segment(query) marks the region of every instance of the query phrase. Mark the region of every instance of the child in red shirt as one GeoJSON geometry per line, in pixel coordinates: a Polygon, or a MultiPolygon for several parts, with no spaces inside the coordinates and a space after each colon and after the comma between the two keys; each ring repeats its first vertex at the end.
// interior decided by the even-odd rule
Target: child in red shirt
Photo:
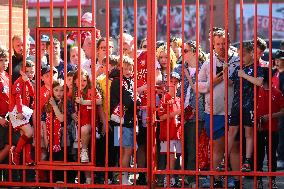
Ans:
{"type": "Polygon", "coordinates": [[[5,71],[8,67],[8,63],[9,63],[8,59],[9,55],[7,50],[3,48],[0,47],[0,108],[1,106],[0,113],[0,163],[2,163],[8,159],[7,157],[9,152],[8,137],[8,123],[6,119],[6,114],[8,113],[9,109],[9,77],[6,71],[5,71]]]}
{"type": "MultiPolygon", "coordinates": [[[[277,164],[277,158],[276,153],[278,145],[279,140],[278,133],[278,118],[284,115],[284,98],[282,95],[281,91],[273,87],[271,89],[271,107],[272,111],[271,130],[272,144],[273,145],[269,146],[269,91],[269,68],[263,68],[264,79],[263,80],[263,86],[259,88],[258,94],[257,109],[258,126],[257,139],[258,143],[257,144],[257,171],[263,171],[263,163],[265,155],[265,150],[266,148],[267,157],[269,157],[269,148],[271,148],[272,161],[270,161],[272,166],[272,172],[276,172],[277,164]]],[[[257,188],[263,188],[262,177],[258,177],[257,184],[257,188]]],[[[277,185],[275,179],[275,175],[272,178],[272,188],[276,188],[277,185]]]]}
{"type": "Polygon", "coordinates": [[[33,112],[33,108],[31,104],[31,98],[34,99],[34,88],[31,81],[34,77],[35,71],[35,64],[31,61],[27,60],[26,63],[25,73],[21,70],[21,76],[17,79],[12,87],[12,92],[10,108],[9,117],[12,125],[14,129],[21,131],[21,136],[18,142],[16,147],[14,146],[11,147],[12,163],[19,166],[20,160],[20,154],[24,146],[25,148],[25,156],[26,164],[29,165],[35,164],[34,163],[31,157],[31,141],[33,133],[33,130],[29,122],[33,112]]]}
{"type": "MultiPolygon", "coordinates": [[[[180,132],[181,126],[178,120],[178,115],[180,115],[181,111],[180,99],[176,95],[177,89],[180,81],[180,77],[178,73],[174,72],[171,75],[170,83],[169,92],[165,94],[161,100],[158,114],[160,118],[160,132],[161,148],[160,153],[167,153],[168,147],[168,141],[170,141],[170,159],[169,166],[171,170],[175,168],[176,155],[181,153],[181,143],[180,138],[181,134],[180,132]],[[169,138],[168,136],[169,133],[169,138]]],[[[170,180],[170,184],[172,187],[177,185],[173,176],[170,180]]],[[[164,187],[167,187],[167,181],[165,177],[164,183],[164,187]]]]}
{"type": "MultiPolygon", "coordinates": [[[[83,163],[87,163],[89,162],[88,147],[90,141],[91,135],[92,125],[91,127],[92,121],[92,116],[93,118],[92,111],[92,90],[91,92],[92,87],[90,78],[88,74],[85,70],[81,70],[81,80],[80,84],[81,86],[79,89],[79,71],[75,72],[73,79],[73,85],[72,98],[75,103],[75,106],[76,112],[80,111],[80,123],[78,124],[81,130],[81,138],[80,136],[82,147],[80,155],[81,161],[83,163]],[[81,92],[78,91],[80,90],[81,92]]],[[[102,100],[100,95],[97,90],[95,96],[96,101],[96,105],[102,105],[102,100]]],[[[90,173],[85,171],[86,183],[90,183],[91,180],[90,173]]],[[[105,118],[100,118],[103,119],[105,118]]]]}

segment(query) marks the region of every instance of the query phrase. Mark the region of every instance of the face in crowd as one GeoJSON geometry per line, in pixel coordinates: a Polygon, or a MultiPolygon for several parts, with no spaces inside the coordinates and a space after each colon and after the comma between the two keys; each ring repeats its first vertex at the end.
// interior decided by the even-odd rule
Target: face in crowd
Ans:
{"type": "Polygon", "coordinates": [[[91,59],[92,55],[92,45],[91,36],[87,36],[89,37],[86,37],[84,43],[82,47],[85,53],[87,59],[91,59]]]}
{"type": "Polygon", "coordinates": [[[213,37],[213,44],[214,50],[217,55],[222,58],[225,58],[226,50],[226,39],[224,35],[217,35],[213,37]]]}
{"type": "MultiPolygon", "coordinates": [[[[102,40],[98,43],[97,52],[98,59],[102,59],[101,60],[105,57],[106,57],[107,47],[106,40],[102,40]]],[[[109,54],[110,56],[113,52],[113,47],[114,47],[112,42],[110,40],[109,45],[109,54]]]]}
{"type": "Polygon", "coordinates": [[[23,41],[22,37],[15,37],[13,40],[13,45],[14,53],[19,56],[23,56],[23,49],[24,51],[23,45],[23,41]]]}
{"type": "MultiPolygon", "coordinates": [[[[78,51],[79,51],[78,47],[72,47],[70,50],[70,63],[73,65],[78,65],[79,61],[79,55],[78,51]]],[[[82,64],[85,60],[85,54],[83,50],[84,49],[81,49],[80,56],[81,60],[80,63],[82,64]]]]}
{"type": "MultiPolygon", "coordinates": [[[[123,55],[127,56],[132,57],[133,51],[133,37],[131,35],[124,33],[122,36],[122,42],[123,44],[122,49],[123,55]]],[[[119,50],[118,54],[120,54],[121,45],[120,44],[120,37],[118,40],[118,44],[119,50]]]]}

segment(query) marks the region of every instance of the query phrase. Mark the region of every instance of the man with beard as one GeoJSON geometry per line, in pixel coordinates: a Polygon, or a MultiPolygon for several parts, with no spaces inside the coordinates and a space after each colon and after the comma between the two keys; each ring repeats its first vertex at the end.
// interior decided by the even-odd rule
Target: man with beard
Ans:
{"type": "Polygon", "coordinates": [[[14,53],[12,56],[12,83],[14,83],[17,78],[19,78],[23,60],[23,51],[24,53],[23,44],[23,36],[19,35],[14,35],[12,39],[12,45],[14,53]]]}

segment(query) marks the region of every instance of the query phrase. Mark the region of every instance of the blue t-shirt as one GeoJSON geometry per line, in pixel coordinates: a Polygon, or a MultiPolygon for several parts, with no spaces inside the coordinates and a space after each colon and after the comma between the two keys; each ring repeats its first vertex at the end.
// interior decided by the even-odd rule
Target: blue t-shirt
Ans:
{"type": "MultiPolygon", "coordinates": [[[[254,84],[243,78],[242,93],[242,97],[243,99],[242,104],[243,108],[249,111],[254,109],[254,84]]],[[[234,85],[234,96],[232,104],[232,109],[235,108],[239,109],[240,105],[240,78],[238,75],[238,71],[240,70],[240,66],[237,66],[233,73],[230,77],[230,80],[233,81],[234,85]]],[[[246,74],[250,76],[254,76],[254,66],[253,64],[248,66],[243,66],[243,70],[246,74]]],[[[263,79],[263,72],[261,67],[259,66],[257,66],[257,77],[262,77],[263,79]]]]}
{"type": "MultiPolygon", "coordinates": [[[[58,72],[58,78],[63,79],[64,79],[64,61],[62,60],[60,60],[60,62],[58,66],[54,68],[56,68],[58,72]]],[[[67,64],[67,73],[70,71],[72,71],[72,66],[69,64],[67,64]]]]}

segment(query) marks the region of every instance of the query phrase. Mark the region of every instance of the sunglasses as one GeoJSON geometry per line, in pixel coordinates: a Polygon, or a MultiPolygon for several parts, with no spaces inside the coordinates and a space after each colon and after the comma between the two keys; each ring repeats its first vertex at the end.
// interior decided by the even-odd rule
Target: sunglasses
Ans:
{"type": "Polygon", "coordinates": [[[142,48],[147,48],[147,45],[143,45],[142,48]]]}

